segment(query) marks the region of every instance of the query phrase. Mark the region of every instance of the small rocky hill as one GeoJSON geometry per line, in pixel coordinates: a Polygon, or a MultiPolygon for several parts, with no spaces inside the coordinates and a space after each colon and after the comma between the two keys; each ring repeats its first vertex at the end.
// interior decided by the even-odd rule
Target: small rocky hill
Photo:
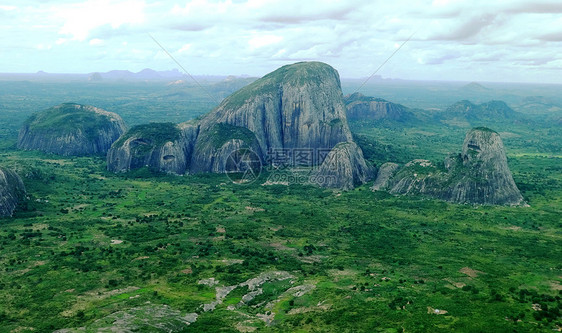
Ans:
{"type": "Polygon", "coordinates": [[[25,188],[23,183],[20,177],[14,172],[8,169],[0,168],[0,217],[12,216],[14,210],[17,205],[18,201],[25,195],[25,188]]]}
{"type": "Polygon", "coordinates": [[[64,156],[81,156],[106,154],[114,141],[116,141],[125,130],[125,126],[121,117],[116,114],[91,106],[69,103],[65,103],[34,114],[26,120],[20,131],[18,139],[18,148],[25,150],[37,150],[64,156]]]}
{"type": "Polygon", "coordinates": [[[333,188],[345,190],[349,190],[372,179],[372,169],[366,163],[360,148],[355,142],[343,142],[338,144],[333,148],[319,168],[311,178],[312,182],[326,188],[333,188]]]}
{"type": "Polygon", "coordinates": [[[130,129],[113,144],[107,155],[107,160],[108,170],[115,172],[123,172],[144,167],[147,167],[156,171],[183,175],[187,170],[191,153],[191,148],[190,144],[196,135],[197,128],[188,124],[177,125],[172,123],[151,123],[136,126],[130,129]]]}
{"type": "Polygon", "coordinates": [[[449,155],[444,162],[444,168],[425,160],[415,160],[406,164],[403,168],[398,169],[389,165],[384,165],[380,168],[388,172],[378,174],[374,189],[385,189],[394,194],[419,194],[437,198],[452,202],[463,203],[498,205],[518,205],[523,204],[523,199],[514,181],[508,166],[504,146],[498,133],[485,127],[471,129],[466,135],[461,153],[449,155]]]}
{"type": "Polygon", "coordinates": [[[473,126],[490,122],[513,122],[522,119],[523,115],[513,110],[504,101],[491,101],[480,104],[475,104],[467,100],[462,100],[450,106],[444,111],[437,114],[436,117],[439,120],[454,120],[467,122],[473,126]]]}
{"type": "Polygon", "coordinates": [[[379,98],[365,96],[359,93],[355,93],[346,97],[345,101],[347,109],[347,115],[349,120],[379,120],[386,119],[399,122],[407,122],[416,118],[414,114],[406,107],[400,104],[390,102],[386,100],[379,98]]]}

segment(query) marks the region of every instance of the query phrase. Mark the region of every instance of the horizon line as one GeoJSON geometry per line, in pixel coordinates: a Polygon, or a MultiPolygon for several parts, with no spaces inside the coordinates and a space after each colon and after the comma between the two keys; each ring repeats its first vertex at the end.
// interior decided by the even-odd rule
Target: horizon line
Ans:
{"type": "MultiPolygon", "coordinates": [[[[157,73],[166,72],[177,72],[181,74],[181,76],[187,76],[178,69],[177,68],[162,70],[156,70],[149,68],[145,68],[137,72],[126,69],[114,69],[107,71],[96,71],[85,73],[80,73],[74,72],[70,73],[60,72],[49,72],[42,70],[35,72],[0,72],[0,77],[12,75],[17,76],[31,76],[42,75],[65,76],[84,76],[96,74],[106,74],[112,72],[128,72],[132,74],[138,74],[146,70],[149,70],[157,73]]],[[[512,84],[546,85],[562,85],[562,82],[545,82],[523,81],[499,81],[477,80],[462,80],[430,79],[409,79],[393,77],[384,77],[381,75],[376,75],[372,78],[376,80],[391,81],[424,82],[433,82],[437,83],[441,82],[446,83],[454,82],[461,83],[471,83],[512,84]]],[[[246,74],[195,74],[192,76],[201,77],[225,77],[248,78],[254,78],[258,79],[264,76],[257,76],[246,74]]],[[[362,77],[341,77],[341,81],[364,80],[369,76],[364,76],[362,77]]],[[[154,81],[172,79],[172,78],[161,77],[161,78],[148,79],[154,81]]],[[[137,79],[140,81],[146,81],[147,79],[137,79]]],[[[120,79],[108,79],[114,81],[120,79]]]]}

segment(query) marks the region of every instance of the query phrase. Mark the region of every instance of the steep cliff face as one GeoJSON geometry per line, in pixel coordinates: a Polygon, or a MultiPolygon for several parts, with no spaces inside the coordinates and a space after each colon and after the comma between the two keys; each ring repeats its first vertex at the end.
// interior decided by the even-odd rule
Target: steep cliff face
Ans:
{"type": "Polygon", "coordinates": [[[361,149],[353,142],[343,142],[338,144],[332,149],[318,169],[311,177],[311,182],[315,183],[322,187],[329,188],[336,188],[344,190],[349,190],[358,185],[364,184],[372,178],[372,171],[365,161],[361,149]]]}
{"type": "MultiPolygon", "coordinates": [[[[253,133],[259,147],[258,155],[265,157],[270,148],[326,148],[330,149],[340,142],[351,141],[351,135],[347,123],[338,72],[328,65],[316,62],[308,62],[284,66],[247,86],[225,99],[219,106],[201,121],[201,132],[212,131],[216,124],[222,123],[241,128],[245,128],[253,133]]],[[[198,171],[211,170],[210,164],[205,167],[199,164],[198,171]]],[[[210,153],[197,150],[205,155],[210,153]]]]}
{"type": "Polygon", "coordinates": [[[507,163],[507,159],[503,143],[498,133],[487,128],[479,127],[468,132],[465,138],[461,155],[456,157],[450,157],[446,162],[449,174],[458,179],[448,194],[449,201],[459,202],[471,202],[485,204],[502,204],[515,205],[523,203],[523,199],[513,179],[507,163]]]}
{"type": "Polygon", "coordinates": [[[508,166],[504,147],[499,134],[487,128],[479,127],[468,132],[464,141],[462,153],[449,155],[444,162],[445,170],[441,169],[426,160],[415,160],[407,164],[386,182],[382,179],[374,182],[383,184],[377,189],[386,189],[395,194],[421,194],[457,203],[465,203],[499,205],[516,205],[523,204],[523,199],[514,181],[508,166]]]}
{"type": "Polygon", "coordinates": [[[25,194],[25,188],[23,183],[20,177],[13,171],[2,168],[0,168],[0,217],[12,216],[14,210],[18,202],[25,194]]]}
{"type": "MultiPolygon", "coordinates": [[[[273,149],[284,149],[291,157],[299,149],[306,149],[318,157],[320,151],[330,150],[340,143],[353,141],[348,126],[338,72],[328,65],[316,61],[285,66],[244,87],[227,98],[215,109],[199,120],[181,125],[174,130],[171,123],[165,131],[168,136],[150,134],[154,124],[133,128],[119,139],[112,147],[107,158],[109,170],[119,172],[146,166],[156,170],[179,174],[212,172],[217,173],[232,172],[232,156],[237,156],[236,151],[252,151],[260,163],[268,163],[268,153],[273,149]]],[[[366,167],[361,150],[353,144],[352,148],[334,151],[350,164],[349,169],[341,168],[341,178],[352,177],[352,183],[365,179],[366,167]]],[[[317,165],[323,162],[317,157],[312,162],[306,161],[300,164],[317,165]]],[[[300,161],[296,158],[288,164],[299,165],[300,161]]]]}
{"type": "Polygon", "coordinates": [[[69,103],[65,103],[35,114],[30,117],[21,128],[18,139],[18,148],[26,150],[36,150],[66,156],[80,156],[105,154],[111,146],[125,131],[125,126],[122,120],[118,115],[95,107],[69,103]]]}
{"type": "Polygon", "coordinates": [[[237,152],[242,149],[249,149],[257,154],[262,150],[254,133],[245,127],[234,126],[226,123],[218,123],[204,130],[197,139],[194,147],[190,170],[191,173],[200,173],[205,172],[220,173],[229,172],[227,165],[227,160],[237,152]]]}
{"type": "Polygon", "coordinates": [[[376,120],[387,119],[400,122],[404,122],[415,118],[414,114],[408,110],[408,108],[400,104],[390,102],[383,99],[365,96],[359,93],[355,93],[345,98],[347,110],[347,115],[349,120],[376,120]]]}
{"type": "Polygon", "coordinates": [[[157,171],[182,175],[186,172],[193,147],[192,142],[197,134],[198,126],[189,124],[176,125],[172,123],[149,123],[151,124],[139,125],[132,128],[113,144],[107,155],[107,160],[108,170],[115,172],[123,172],[144,167],[157,171]]]}

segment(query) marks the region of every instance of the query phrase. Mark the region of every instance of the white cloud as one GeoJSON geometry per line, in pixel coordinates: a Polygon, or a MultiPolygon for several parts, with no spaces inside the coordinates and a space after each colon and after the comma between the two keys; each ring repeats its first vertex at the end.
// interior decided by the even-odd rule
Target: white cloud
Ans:
{"type": "Polygon", "coordinates": [[[7,11],[13,11],[19,8],[15,6],[5,5],[0,5],[0,10],[7,11]]]}
{"type": "Polygon", "coordinates": [[[496,78],[525,77],[529,80],[561,82],[559,56],[562,52],[562,3],[558,0],[504,0],[500,1],[478,0],[427,0],[415,2],[404,0],[383,1],[379,0],[197,0],[172,2],[157,0],[93,0],[69,1],[22,0],[0,8],[1,44],[15,51],[11,55],[0,54],[3,71],[81,71],[85,72],[121,69],[139,70],[148,67],[168,69],[176,66],[148,36],[148,31],[195,74],[241,74],[262,75],[288,62],[304,60],[320,60],[334,65],[344,77],[366,77],[415,31],[415,36],[381,70],[380,75],[416,79],[439,79],[492,80],[496,78]],[[90,68],[92,56],[99,68],[90,68]],[[94,54],[92,48],[87,45],[96,46],[94,54]]]}
{"type": "Polygon", "coordinates": [[[248,42],[249,45],[251,49],[255,50],[269,45],[276,44],[280,43],[283,39],[283,37],[282,36],[270,35],[257,35],[259,36],[252,37],[248,42]]]}
{"type": "Polygon", "coordinates": [[[71,36],[75,40],[82,41],[86,39],[92,30],[101,26],[108,25],[114,29],[118,28],[126,24],[141,24],[144,20],[144,12],[145,2],[138,0],[129,0],[117,2],[109,0],[89,0],[83,3],[58,6],[52,7],[53,15],[65,22],[58,33],[71,36]]]}
{"type": "Polygon", "coordinates": [[[52,45],[46,44],[37,44],[36,47],[38,50],[50,50],[52,47],[52,45]]]}
{"type": "Polygon", "coordinates": [[[186,44],[184,45],[176,52],[181,53],[186,53],[191,49],[192,45],[193,44],[186,44]]]}
{"type": "Polygon", "coordinates": [[[89,44],[92,46],[100,46],[104,45],[104,41],[100,39],[96,38],[89,40],[89,44]]]}

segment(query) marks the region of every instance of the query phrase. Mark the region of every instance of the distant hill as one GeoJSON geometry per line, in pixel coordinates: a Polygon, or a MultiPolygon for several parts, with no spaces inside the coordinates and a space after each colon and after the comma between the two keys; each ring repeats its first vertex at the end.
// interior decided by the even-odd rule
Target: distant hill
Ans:
{"type": "Polygon", "coordinates": [[[463,86],[462,86],[460,90],[479,93],[484,92],[488,92],[491,90],[490,89],[476,82],[472,82],[468,84],[463,86]]]}
{"type": "Polygon", "coordinates": [[[352,121],[371,120],[388,120],[405,123],[409,121],[416,120],[416,116],[408,107],[379,98],[365,96],[359,93],[354,93],[354,94],[346,96],[344,100],[346,105],[348,119],[352,121]]]}
{"type": "MultiPolygon", "coordinates": [[[[209,80],[206,77],[201,80],[197,80],[202,86],[206,87],[206,90],[214,97],[221,100],[225,98],[240,89],[252,83],[258,79],[253,77],[245,77],[229,76],[223,79],[213,78],[209,80]]],[[[185,88],[197,86],[197,83],[192,80],[187,78],[184,78],[179,80],[173,80],[167,83],[167,86],[170,87],[170,91],[169,96],[176,95],[183,95],[191,93],[186,91],[185,88]]],[[[206,96],[205,92],[201,91],[202,94],[206,96]]]]}
{"type": "Polygon", "coordinates": [[[251,77],[241,77],[229,76],[221,81],[211,85],[211,89],[222,99],[230,95],[240,89],[252,83],[257,80],[257,78],[251,77]]]}
{"type": "Polygon", "coordinates": [[[183,78],[185,75],[176,69],[169,71],[157,71],[147,68],[136,73],[126,70],[114,70],[107,72],[103,73],[99,73],[102,79],[107,80],[170,80],[174,79],[177,80],[183,78]]]}
{"type": "Polygon", "coordinates": [[[536,115],[549,114],[556,113],[562,111],[562,105],[551,99],[543,96],[528,96],[523,99],[519,105],[517,105],[517,110],[523,113],[532,115],[536,115]]]}
{"type": "Polygon", "coordinates": [[[451,121],[458,123],[467,123],[473,126],[483,122],[511,122],[519,120],[525,117],[511,108],[503,101],[491,101],[480,104],[475,104],[467,100],[462,100],[450,106],[444,111],[436,114],[435,118],[445,123],[451,123],[451,121]]]}
{"type": "Polygon", "coordinates": [[[67,81],[84,80],[92,82],[113,81],[167,81],[185,79],[186,75],[176,69],[164,71],[158,71],[147,68],[135,73],[128,70],[113,70],[106,72],[76,73],[49,73],[42,71],[34,73],[0,73],[0,79],[7,80],[55,81],[67,81]]]}

